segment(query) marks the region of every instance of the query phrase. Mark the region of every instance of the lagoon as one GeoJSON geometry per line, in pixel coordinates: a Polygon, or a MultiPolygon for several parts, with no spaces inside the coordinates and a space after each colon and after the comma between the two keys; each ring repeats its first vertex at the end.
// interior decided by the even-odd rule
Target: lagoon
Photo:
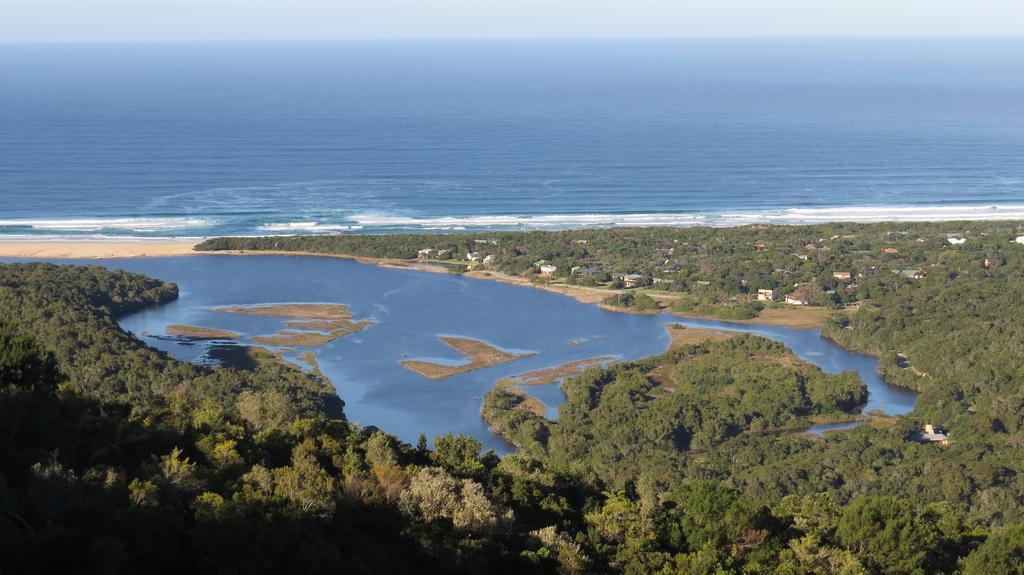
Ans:
{"type": "MultiPolygon", "coordinates": [[[[331,257],[198,255],[178,257],[100,260],[101,266],[137,272],[179,284],[179,300],[120,318],[120,324],[152,346],[184,360],[210,364],[231,360],[233,346],[251,343],[251,337],[276,333],[286,319],[215,312],[217,306],[281,303],[326,303],[347,305],[355,320],[373,319],[371,326],[318,347],[295,347],[285,356],[298,363],[302,353],[312,350],[323,374],[335,385],[351,421],[382,428],[413,444],[422,432],[429,438],[451,431],[472,435],[500,454],[509,453],[513,448],[487,428],[479,413],[483,396],[501,378],[598,356],[614,356],[627,361],[663,352],[669,344],[666,323],[752,333],[783,342],[798,356],[830,372],[857,370],[871,393],[864,413],[906,414],[913,409],[916,393],[887,385],[877,373],[877,359],[842,349],[813,330],[680,318],[666,314],[641,315],[612,312],[551,292],[461,276],[381,267],[331,257]],[[438,339],[438,335],[478,339],[509,352],[535,355],[434,381],[400,366],[402,360],[417,359],[456,365],[467,359],[438,339]],[[184,324],[244,333],[237,341],[195,341],[165,336],[167,325],[184,324]]],[[[564,398],[557,383],[526,388],[548,406],[551,418],[564,398]]]]}

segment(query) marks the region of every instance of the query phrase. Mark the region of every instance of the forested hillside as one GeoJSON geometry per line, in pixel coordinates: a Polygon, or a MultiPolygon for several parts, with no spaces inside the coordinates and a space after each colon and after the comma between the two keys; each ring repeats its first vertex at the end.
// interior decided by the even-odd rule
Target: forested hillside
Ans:
{"type": "Polygon", "coordinates": [[[175,288],[137,275],[92,268],[21,264],[0,266],[0,567],[3,573],[247,573],[306,572],[411,573],[577,573],[1018,574],[1024,549],[1018,434],[982,427],[944,448],[906,441],[913,419],[878,428],[868,426],[826,438],[750,433],[850,411],[862,402],[863,389],[849,376],[830,376],[798,363],[779,345],[751,337],[686,348],[652,360],[590,372],[566,384],[571,406],[560,423],[532,437],[545,445],[499,459],[470,438],[449,435],[412,447],[379,430],[358,428],[344,421],[325,382],[262,356],[254,371],[189,366],[147,348],[119,328],[113,315],[171,299],[175,288]],[[682,455],[662,474],[673,445],[682,455]]]}
{"type": "Polygon", "coordinates": [[[868,393],[855,372],[832,375],[798,359],[781,344],[751,335],[741,335],[722,341],[684,347],[656,357],[588,371],[562,385],[568,400],[560,407],[558,421],[551,421],[520,407],[521,397],[506,388],[495,388],[485,397],[483,413],[489,423],[526,453],[542,456],[585,475],[591,473],[603,484],[621,489],[643,477],[669,484],[678,483],[684,476],[689,452],[707,450],[735,435],[799,430],[810,426],[811,418],[843,420],[864,404],[868,393]]]}

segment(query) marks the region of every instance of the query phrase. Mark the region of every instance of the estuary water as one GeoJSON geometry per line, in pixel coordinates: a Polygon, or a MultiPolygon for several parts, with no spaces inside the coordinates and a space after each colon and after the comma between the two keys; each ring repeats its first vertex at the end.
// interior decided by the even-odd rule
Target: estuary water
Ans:
{"type": "MultiPolygon", "coordinates": [[[[597,356],[614,356],[625,361],[663,352],[669,341],[664,325],[675,322],[690,326],[750,332],[783,342],[799,356],[831,372],[856,370],[867,384],[871,395],[866,410],[900,414],[913,410],[915,394],[888,386],[876,375],[876,359],[844,350],[812,330],[682,319],[667,315],[638,315],[609,312],[551,292],[488,281],[413,270],[393,269],[326,257],[196,255],[186,257],[101,260],[101,265],[145,274],[179,284],[180,296],[176,301],[122,318],[120,324],[150,345],[188,361],[212,363],[231,357],[231,345],[182,341],[162,337],[168,324],[181,323],[237,331],[249,335],[272,334],[281,328],[281,319],[220,313],[210,308],[226,305],[280,303],[346,303],[356,319],[373,319],[375,323],[365,330],[314,348],[295,347],[291,357],[311,349],[322,371],[336,386],[349,420],[382,428],[412,443],[424,432],[428,438],[451,431],[473,435],[501,454],[512,448],[488,430],[479,413],[482,397],[500,378],[597,356]],[[399,362],[407,358],[457,363],[465,358],[436,339],[439,334],[479,339],[506,350],[536,352],[531,357],[434,381],[403,368],[399,362]]],[[[525,389],[549,406],[551,418],[564,398],[557,383],[525,389]]]]}
{"type": "Polygon", "coordinates": [[[1020,39],[852,40],[498,41],[40,45],[0,44],[0,237],[145,237],[553,228],[605,225],[733,225],[754,222],[810,222],[848,220],[1024,219],[1024,40],[1020,39]]]}

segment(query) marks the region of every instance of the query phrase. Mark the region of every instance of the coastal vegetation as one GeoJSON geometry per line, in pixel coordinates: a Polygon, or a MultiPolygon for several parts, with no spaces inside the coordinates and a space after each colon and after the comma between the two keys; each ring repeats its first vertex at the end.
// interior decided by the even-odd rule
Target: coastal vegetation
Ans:
{"type": "Polygon", "coordinates": [[[570,230],[549,232],[489,232],[485,233],[300,236],[283,236],[210,239],[196,246],[197,251],[245,250],[251,252],[272,250],[402,260],[458,262],[476,269],[548,283],[686,295],[694,304],[712,307],[758,300],[758,290],[772,290],[770,300],[782,302],[790,292],[807,305],[838,307],[868,299],[897,281],[904,283],[943,272],[957,254],[970,254],[976,270],[987,257],[994,262],[1023,247],[1011,241],[1023,233],[1014,222],[960,222],[920,223],[902,222],[869,224],[837,223],[800,226],[747,226],[731,228],[623,228],[570,230]]]}
{"type": "Polygon", "coordinates": [[[562,383],[567,399],[560,408],[557,422],[531,417],[521,409],[522,401],[508,396],[507,390],[498,386],[485,397],[483,415],[491,426],[515,444],[524,453],[548,458],[608,485],[623,488],[642,474],[671,486],[683,479],[689,451],[710,449],[725,440],[746,433],[761,433],[808,426],[811,418],[843,418],[856,411],[867,398],[866,388],[855,373],[831,375],[794,357],[782,344],[744,334],[726,340],[679,347],[656,357],[588,371],[562,383]]]}
{"type": "Polygon", "coordinates": [[[533,355],[533,353],[525,353],[517,354],[504,351],[479,340],[464,338],[440,336],[437,339],[467,357],[467,362],[459,365],[448,365],[420,360],[405,360],[400,362],[402,366],[418,374],[433,380],[442,380],[458,374],[498,365],[533,355]]]}
{"type": "Polygon", "coordinates": [[[1024,236],[1024,228],[1017,222],[890,222],[870,224],[834,223],[805,226],[748,226],[733,228],[649,228],[568,230],[553,232],[500,232],[481,234],[359,236],[355,235],[212,239],[196,247],[203,252],[235,248],[293,250],[334,254],[372,255],[383,258],[414,258],[425,246],[454,259],[475,251],[495,256],[489,264],[473,263],[476,267],[511,276],[553,283],[568,289],[580,284],[620,303],[641,301],[649,307],[647,296],[675,314],[805,327],[821,325],[823,334],[844,346],[880,356],[881,371],[888,381],[920,391],[916,414],[944,424],[956,435],[984,433],[1015,434],[1023,427],[1024,359],[1020,317],[1024,317],[1024,246],[1017,238],[1024,236]],[[542,277],[539,261],[556,269],[542,277]],[[626,288],[623,278],[632,273],[631,282],[644,287],[626,288]]]}
{"type": "Polygon", "coordinates": [[[655,313],[661,311],[661,306],[653,298],[646,294],[640,293],[636,294],[632,293],[621,293],[610,296],[602,301],[602,306],[610,308],[618,308],[630,311],[644,313],[644,312],[655,313]]]}
{"type": "MultiPolygon", "coordinates": [[[[252,369],[205,368],[180,362],[148,348],[118,327],[115,317],[176,298],[174,285],[100,267],[0,264],[0,565],[5,572],[277,572],[281,571],[585,573],[998,574],[1019,572],[1024,512],[1022,395],[1024,250],[1016,224],[970,222],[676,230],[603,230],[485,235],[497,273],[542,280],[534,264],[542,258],[557,268],[545,282],[599,284],[603,294],[644,293],[669,308],[667,294],[724,308],[756,301],[757,288],[789,293],[816,305],[824,334],[846,346],[879,355],[886,379],[921,391],[915,412],[904,417],[872,418],[860,427],[820,437],[801,432],[811,422],[850,420],[864,404],[864,387],[855,374],[828,374],[796,358],[783,345],[750,335],[682,343],[660,356],[589,369],[562,382],[568,399],[551,422],[515,387],[498,387],[485,396],[482,415],[519,450],[500,459],[469,437],[446,435],[410,447],[383,431],[349,424],[328,382],[279,362],[257,361],[252,369]],[[663,244],[686,261],[674,278],[640,264],[663,244]],[[925,422],[948,427],[949,446],[915,442],[925,422]],[[640,288],[612,287],[619,273],[641,275],[640,288]],[[576,264],[600,268],[594,276],[574,278],[576,264]]],[[[428,239],[354,237],[358,239],[311,238],[327,249],[358,247],[391,258],[395,247],[428,239]]],[[[757,321],[781,309],[809,309],[766,300],[757,321]]],[[[429,236],[431,244],[461,246],[457,236],[429,236]]]]}

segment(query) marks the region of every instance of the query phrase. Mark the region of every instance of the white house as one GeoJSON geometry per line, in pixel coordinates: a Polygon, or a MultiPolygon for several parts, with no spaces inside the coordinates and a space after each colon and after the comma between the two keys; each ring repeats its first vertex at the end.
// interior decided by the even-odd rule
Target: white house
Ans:
{"type": "Polygon", "coordinates": [[[962,237],[951,237],[946,240],[952,245],[961,245],[965,243],[966,243],[967,239],[962,237]]]}
{"type": "Polygon", "coordinates": [[[775,297],[774,290],[770,289],[757,289],[757,301],[774,301],[775,297]]]}
{"type": "Polygon", "coordinates": [[[1018,244],[1024,244],[1024,236],[1020,236],[1016,238],[1015,238],[1014,242],[1018,244]]]}
{"type": "Polygon", "coordinates": [[[623,280],[625,287],[630,288],[635,288],[640,284],[643,279],[642,275],[636,273],[624,275],[621,279],[623,280]]]}
{"type": "Polygon", "coordinates": [[[784,301],[786,304],[797,305],[808,305],[807,301],[803,299],[799,295],[794,292],[792,292],[785,295],[784,301]]]}
{"type": "Polygon", "coordinates": [[[435,250],[431,248],[426,248],[418,250],[417,255],[418,259],[428,259],[435,254],[435,250]]]}
{"type": "Polygon", "coordinates": [[[925,424],[922,432],[919,436],[921,442],[942,445],[949,445],[949,437],[945,430],[931,424],[925,424]]]}
{"type": "Polygon", "coordinates": [[[473,262],[482,262],[486,255],[482,252],[476,251],[478,252],[467,252],[466,259],[473,262]]]}
{"type": "Polygon", "coordinates": [[[553,265],[548,264],[544,264],[539,267],[540,274],[543,276],[551,276],[557,271],[557,267],[553,265]]]}
{"type": "Polygon", "coordinates": [[[494,262],[495,258],[494,254],[490,254],[485,257],[482,261],[483,264],[490,264],[494,262]]]}

